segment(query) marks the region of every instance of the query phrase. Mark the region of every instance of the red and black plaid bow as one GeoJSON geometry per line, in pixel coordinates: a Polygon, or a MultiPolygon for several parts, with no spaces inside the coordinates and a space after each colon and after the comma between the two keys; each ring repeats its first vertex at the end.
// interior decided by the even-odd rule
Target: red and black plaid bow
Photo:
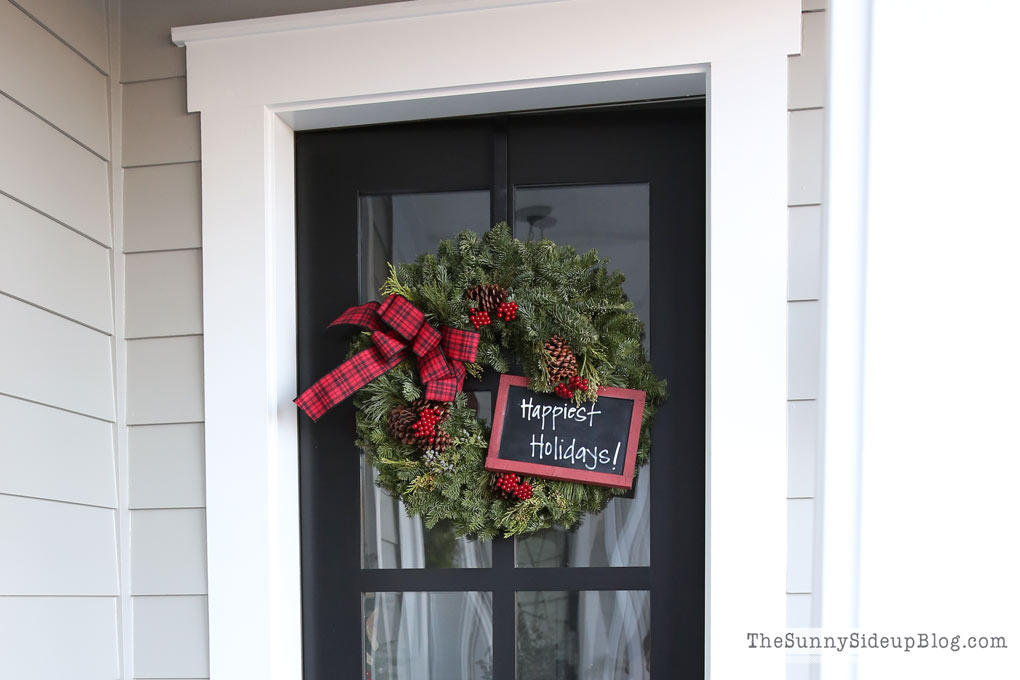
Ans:
{"type": "Polygon", "coordinates": [[[402,296],[392,294],[383,303],[371,302],[347,310],[329,325],[352,324],[371,329],[373,346],[360,352],[323,377],[296,399],[295,403],[313,420],[317,420],[326,412],[372,380],[398,364],[413,353],[418,357],[419,369],[427,400],[451,401],[462,388],[465,375],[463,363],[475,361],[479,333],[442,326],[438,331],[426,322],[423,312],[402,296]]]}

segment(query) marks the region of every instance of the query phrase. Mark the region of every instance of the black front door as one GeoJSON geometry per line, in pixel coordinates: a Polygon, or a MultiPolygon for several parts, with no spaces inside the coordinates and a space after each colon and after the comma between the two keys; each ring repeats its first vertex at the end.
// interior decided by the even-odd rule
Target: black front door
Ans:
{"type": "MultiPolygon", "coordinates": [[[[523,538],[482,542],[454,538],[449,525],[427,530],[373,483],[373,472],[355,446],[353,407],[344,403],[315,424],[302,417],[300,440],[305,677],[311,680],[361,677],[376,680],[576,680],[656,677],[661,680],[704,677],[705,559],[705,134],[703,105],[690,103],[516,115],[301,133],[296,137],[299,385],[307,386],[342,361],[349,331],[324,328],[346,308],[375,298],[389,262],[408,261],[464,229],[480,230],[506,220],[520,239],[548,238],[584,251],[595,248],[628,277],[624,288],[646,326],[646,341],[657,375],[667,379],[670,398],[659,411],[653,431],[651,464],[643,470],[630,498],[622,497],[572,531],[550,530],[523,538]]],[[[466,386],[478,396],[482,416],[488,415],[490,381],[466,386]]]]}

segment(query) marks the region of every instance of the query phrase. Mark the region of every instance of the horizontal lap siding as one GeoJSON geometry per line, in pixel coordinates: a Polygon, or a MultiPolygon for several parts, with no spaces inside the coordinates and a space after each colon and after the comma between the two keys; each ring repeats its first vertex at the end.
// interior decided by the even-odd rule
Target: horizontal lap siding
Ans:
{"type": "Polygon", "coordinates": [[[787,598],[787,625],[792,628],[807,627],[811,627],[812,615],[811,609],[812,605],[812,596],[809,594],[789,594],[787,598]]]}
{"type": "Polygon", "coordinates": [[[109,131],[107,77],[64,44],[54,39],[48,32],[20,10],[6,1],[0,4],[0,25],[6,25],[6,39],[0,42],[0,82],[5,93],[66,134],[104,158],[109,158],[109,131]]]}
{"type": "Polygon", "coordinates": [[[7,555],[17,555],[16,559],[0,559],[0,595],[72,595],[113,596],[118,595],[118,573],[114,518],[114,510],[46,500],[0,495],[0,544],[7,555]]]}
{"type": "Polygon", "coordinates": [[[788,443],[789,459],[788,498],[813,498],[816,494],[816,473],[818,461],[818,402],[814,400],[788,401],[788,443]]]}
{"type": "Polygon", "coordinates": [[[14,398],[0,396],[0,432],[3,438],[0,448],[0,494],[10,494],[114,508],[117,504],[113,434],[113,424],[104,421],[14,398]]]}
{"type": "Polygon", "coordinates": [[[822,274],[821,252],[822,234],[822,205],[789,208],[789,266],[788,301],[817,300],[821,298],[822,274]]]}
{"type": "Polygon", "coordinates": [[[127,343],[127,421],[129,425],[198,422],[204,418],[202,340],[201,336],[189,336],[132,340],[127,343]]]}
{"type": "Polygon", "coordinates": [[[0,678],[15,680],[106,680],[119,677],[116,604],[115,597],[0,597],[0,678]]]}
{"type": "MultiPolygon", "coordinates": [[[[186,81],[182,77],[124,84],[124,191],[125,331],[127,351],[127,416],[129,443],[132,598],[134,672],[135,678],[203,678],[209,675],[205,515],[203,401],[201,187],[199,119],[186,111],[186,81]]],[[[126,32],[125,46],[137,37],[126,32]]],[[[132,62],[125,54],[125,74],[132,62]]],[[[163,16],[154,4],[147,10],[163,16]]]]}
{"type": "Polygon", "coordinates": [[[16,4],[65,43],[106,74],[110,72],[106,10],[106,0],[16,0],[16,4]]]}
{"type": "Polygon", "coordinates": [[[186,81],[182,77],[138,83],[128,83],[123,86],[124,108],[123,159],[124,167],[173,163],[193,162],[200,159],[200,127],[198,114],[188,113],[186,102],[186,81]]]}
{"type": "Polygon", "coordinates": [[[789,58],[789,80],[788,109],[823,108],[825,99],[827,61],[825,57],[826,42],[825,33],[826,16],[824,12],[802,14],[802,46],[800,55],[789,58]]]}
{"type": "Polygon", "coordinates": [[[76,233],[33,210],[0,194],[0,243],[11,245],[0,249],[0,291],[108,334],[113,333],[113,318],[111,300],[110,256],[109,249],[76,233]]]}
{"type": "Polygon", "coordinates": [[[168,41],[170,27],[365,4],[341,0],[263,0],[245,5],[186,1],[138,0],[121,5],[122,30],[124,230],[123,250],[126,264],[127,410],[129,449],[134,655],[135,678],[203,678],[208,672],[204,530],[203,382],[201,236],[201,154],[199,116],[187,113],[184,51],[168,41]]]}
{"type": "Polygon", "coordinates": [[[112,335],[115,330],[111,282],[110,131],[106,2],[102,0],[0,0],[0,211],[0,438],[0,602],[0,678],[109,680],[120,676],[118,613],[120,579],[117,521],[118,494],[114,424],[116,419],[112,335]]]}
{"type": "Polygon", "coordinates": [[[111,422],[115,419],[112,370],[111,341],[109,336],[10,297],[0,296],[0,344],[0,390],[5,394],[58,407],[111,422]]]}
{"type": "Polygon", "coordinates": [[[135,596],[133,602],[135,678],[205,678],[209,675],[208,649],[207,596],[183,596],[161,597],[135,596]]]}
{"type": "MultiPolygon", "coordinates": [[[[823,275],[822,249],[824,236],[823,213],[823,191],[824,136],[827,62],[826,17],[824,0],[805,0],[803,5],[801,53],[789,58],[788,124],[789,129],[788,334],[788,389],[787,432],[788,436],[787,625],[793,628],[814,626],[816,622],[814,590],[818,574],[816,527],[816,511],[820,504],[816,479],[819,458],[818,437],[822,299],[823,275]]],[[[814,664],[790,663],[787,669],[787,680],[810,680],[817,677],[818,668],[814,664]]]]}
{"type": "Polygon", "coordinates": [[[788,557],[787,594],[813,592],[814,544],[813,536],[814,530],[814,498],[788,499],[788,557]]]}
{"type": "Polygon", "coordinates": [[[794,400],[817,399],[819,395],[820,383],[820,338],[821,306],[819,301],[796,301],[788,303],[788,398],[794,400]]]}
{"type": "Polygon", "coordinates": [[[202,271],[201,250],[193,249],[164,252],[151,252],[126,255],[126,289],[125,334],[128,339],[150,337],[200,334],[202,330],[202,271]]]}
{"type": "Polygon", "coordinates": [[[205,514],[204,509],[147,509],[131,511],[132,573],[132,595],[184,595],[203,594],[207,593],[205,514]]]}
{"type": "Polygon", "coordinates": [[[137,252],[197,248],[201,247],[201,165],[197,162],[129,168],[124,169],[124,250],[128,253],[137,252]]]}
{"type": "Polygon", "coordinates": [[[4,136],[3,158],[0,162],[0,191],[104,245],[109,246],[111,237],[108,186],[108,163],[52,127],[32,113],[5,97],[0,97],[0,128],[4,136]]]}
{"type": "Polygon", "coordinates": [[[200,423],[164,424],[130,427],[129,432],[130,509],[169,508],[199,508],[205,506],[204,463],[204,429],[200,423]]]}
{"type": "Polygon", "coordinates": [[[789,160],[789,189],[788,206],[822,204],[822,180],[824,133],[824,111],[820,109],[808,109],[788,112],[790,149],[789,160]]]}

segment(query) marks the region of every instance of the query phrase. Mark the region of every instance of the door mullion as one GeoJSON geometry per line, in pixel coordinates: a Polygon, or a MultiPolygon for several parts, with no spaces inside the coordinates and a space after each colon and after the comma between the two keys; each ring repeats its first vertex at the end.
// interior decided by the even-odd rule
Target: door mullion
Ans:
{"type": "Polygon", "coordinates": [[[491,225],[509,220],[509,201],[508,166],[509,162],[508,147],[507,122],[505,118],[494,120],[492,140],[493,166],[491,204],[491,225]]]}
{"type": "MultiPolygon", "coordinates": [[[[502,568],[494,564],[493,568],[387,569],[362,569],[359,576],[359,589],[364,592],[389,592],[426,591],[445,592],[510,590],[515,591],[550,590],[648,590],[653,582],[653,571],[648,567],[606,567],[502,568]]],[[[494,563],[500,558],[494,553],[494,563]]],[[[497,540],[510,542],[509,538],[497,540]]]]}
{"type": "Polygon", "coordinates": [[[516,680],[516,601],[515,572],[520,570],[515,569],[515,539],[498,537],[492,540],[492,567],[490,571],[495,586],[492,590],[493,596],[493,624],[492,628],[493,642],[493,680],[516,680]]]}
{"type": "MultiPolygon", "coordinates": [[[[516,591],[514,584],[516,538],[495,537],[491,542],[492,560],[491,575],[498,586],[492,589],[493,604],[492,613],[492,680],[516,680],[516,591]]],[[[507,117],[500,117],[494,121],[492,138],[493,162],[491,211],[493,224],[510,221],[508,122],[507,117]]]]}

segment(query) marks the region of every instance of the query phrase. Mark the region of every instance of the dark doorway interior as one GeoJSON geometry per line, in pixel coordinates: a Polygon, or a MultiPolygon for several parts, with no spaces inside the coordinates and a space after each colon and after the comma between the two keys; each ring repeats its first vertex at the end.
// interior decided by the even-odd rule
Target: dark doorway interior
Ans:
{"type": "MultiPolygon", "coordinates": [[[[386,262],[408,259],[464,229],[483,230],[500,221],[510,222],[518,238],[547,238],[585,250],[595,247],[628,276],[627,292],[647,327],[646,343],[658,375],[667,378],[671,397],[660,411],[653,431],[652,464],[642,472],[632,498],[615,499],[606,512],[571,532],[554,530],[522,539],[498,539],[488,544],[456,539],[441,525],[428,532],[376,488],[355,444],[352,406],[342,404],[316,424],[302,418],[300,440],[305,678],[516,679],[651,678],[704,678],[705,558],[705,120],[703,102],[684,103],[526,114],[298,133],[296,141],[299,384],[305,387],[342,361],[348,331],[324,328],[345,309],[373,298],[386,262]]],[[[471,385],[484,411],[491,381],[471,385]]]]}

